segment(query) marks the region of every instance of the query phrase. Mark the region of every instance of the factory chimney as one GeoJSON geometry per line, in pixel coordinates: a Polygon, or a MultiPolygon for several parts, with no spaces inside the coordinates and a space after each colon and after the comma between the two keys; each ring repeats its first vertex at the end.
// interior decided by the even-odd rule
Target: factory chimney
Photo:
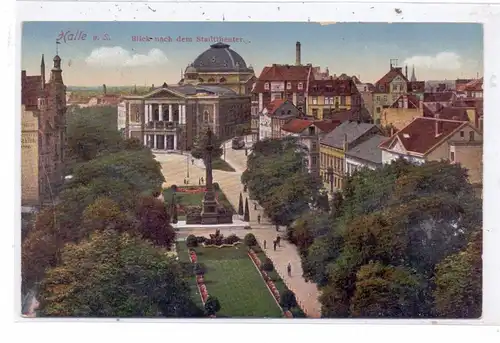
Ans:
{"type": "Polygon", "coordinates": [[[296,42],[296,65],[299,66],[301,65],[301,44],[300,42],[296,42]]]}

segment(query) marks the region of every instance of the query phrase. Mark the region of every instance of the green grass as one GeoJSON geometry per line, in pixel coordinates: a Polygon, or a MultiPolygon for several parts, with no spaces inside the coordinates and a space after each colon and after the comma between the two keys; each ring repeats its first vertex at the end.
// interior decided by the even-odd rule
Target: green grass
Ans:
{"type": "MultiPolygon", "coordinates": [[[[198,193],[194,194],[178,192],[176,194],[176,202],[184,206],[201,206],[204,194],[205,193],[198,193]]],[[[219,202],[219,204],[227,208],[231,208],[234,214],[237,213],[234,208],[225,195],[221,189],[216,190],[216,196],[219,202]]],[[[163,190],[164,199],[167,204],[171,202],[173,192],[171,187],[169,187],[163,190]]],[[[178,185],[178,187],[189,188],[197,188],[203,186],[182,186],[178,185]]],[[[178,220],[185,220],[185,216],[179,214],[178,220]]]]}
{"type": "Polygon", "coordinates": [[[209,294],[218,298],[221,304],[221,310],[216,317],[249,318],[282,318],[281,310],[270,293],[260,274],[247,254],[246,246],[241,245],[234,248],[207,248],[199,247],[195,249],[198,256],[198,261],[206,266],[205,283],[209,294]]]}
{"type": "Polygon", "coordinates": [[[212,163],[212,168],[215,170],[219,170],[229,172],[235,172],[235,169],[224,160],[221,158],[216,158],[212,163]]]}

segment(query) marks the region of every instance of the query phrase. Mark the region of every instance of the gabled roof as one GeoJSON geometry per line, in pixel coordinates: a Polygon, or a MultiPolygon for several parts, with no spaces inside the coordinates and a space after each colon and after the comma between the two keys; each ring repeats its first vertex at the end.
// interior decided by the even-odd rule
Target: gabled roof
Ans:
{"type": "Polygon", "coordinates": [[[465,90],[468,91],[482,91],[483,89],[483,77],[480,78],[475,80],[473,80],[471,81],[465,85],[465,90]]]}
{"type": "Polygon", "coordinates": [[[314,124],[313,123],[313,122],[309,120],[303,119],[294,118],[285,123],[281,128],[281,129],[287,132],[294,133],[299,133],[303,131],[307,128],[314,124]]]}
{"type": "Polygon", "coordinates": [[[331,147],[338,148],[342,148],[346,138],[348,144],[351,144],[364,135],[375,128],[377,127],[374,124],[362,123],[347,121],[340,125],[332,131],[321,138],[320,143],[331,147]]]}
{"type": "Polygon", "coordinates": [[[376,92],[380,92],[384,93],[385,92],[389,93],[389,85],[397,76],[401,77],[404,81],[409,82],[409,81],[405,76],[402,71],[402,67],[393,67],[389,72],[385,74],[382,78],[375,83],[376,92]]]}
{"type": "Polygon", "coordinates": [[[374,135],[363,141],[351,148],[347,150],[346,155],[352,157],[360,159],[377,164],[382,164],[382,151],[378,146],[388,138],[381,135],[374,135]]]}
{"type": "Polygon", "coordinates": [[[455,99],[455,94],[452,92],[440,92],[436,93],[424,93],[423,100],[425,102],[449,102],[455,99]]]}
{"type": "Polygon", "coordinates": [[[287,102],[287,100],[281,99],[276,99],[272,101],[266,106],[267,113],[268,115],[272,115],[283,105],[287,102]]]}
{"type": "Polygon", "coordinates": [[[435,118],[451,120],[464,121],[469,121],[469,119],[466,108],[462,107],[455,107],[447,106],[449,107],[444,107],[441,109],[435,114],[435,118]]]}
{"type": "Polygon", "coordinates": [[[257,80],[259,81],[306,81],[309,73],[312,67],[307,65],[306,66],[284,65],[274,64],[271,66],[265,66],[257,80]]]}
{"type": "Polygon", "coordinates": [[[407,100],[408,104],[407,105],[409,109],[418,109],[419,107],[420,101],[415,95],[409,94],[407,95],[402,95],[397,98],[389,108],[400,108],[399,105],[400,100],[403,101],[407,100]]]}
{"type": "Polygon", "coordinates": [[[321,121],[314,121],[314,125],[320,130],[324,133],[328,133],[332,131],[342,123],[340,121],[328,120],[323,120],[321,121]]]}
{"type": "Polygon", "coordinates": [[[468,122],[447,120],[424,117],[417,117],[405,127],[396,133],[390,138],[378,146],[385,150],[391,150],[390,148],[395,139],[399,140],[407,151],[410,152],[422,155],[426,155],[435,147],[446,140],[449,136],[460,128],[468,124],[468,122]],[[439,121],[441,134],[436,135],[436,125],[439,121]]]}

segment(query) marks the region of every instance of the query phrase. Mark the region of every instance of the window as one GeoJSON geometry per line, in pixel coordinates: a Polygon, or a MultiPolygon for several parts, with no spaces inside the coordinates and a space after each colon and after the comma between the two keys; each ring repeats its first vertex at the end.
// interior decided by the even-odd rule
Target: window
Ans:
{"type": "Polygon", "coordinates": [[[264,85],[264,89],[267,90],[269,90],[270,87],[269,83],[265,83],[264,85]]]}
{"type": "Polygon", "coordinates": [[[345,96],[341,96],[340,99],[340,103],[343,107],[346,103],[346,98],[345,96]]]}
{"type": "Polygon", "coordinates": [[[312,104],[316,105],[318,102],[318,98],[317,97],[313,97],[312,100],[312,104]]]}
{"type": "Polygon", "coordinates": [[[311,149],[312,151],[316,151],[317,149],[317,143],[316,142],[312,142],[311,149]]]}
{"type": "Polygon", "coordinates": [[[287,90],[291,90],[292,86],[291,82],[287,82],[287,90]]]}
{"type": "Polygon", "coordinates": [[[299,90],[303,90],[303,83],[301,82],[298,83],[298,88],[299,90]]]}
{"type": "Polygon", "coordinates": [[[380,102],[380,96],[376,96],[376,101],[379,102],[380,102]]]}
{"type": "Polygon", "coordinates": [[[464,136],[464,131],[460,131],[460,137],[463,138],[464,136]]]}
{"type": "Polygon", "coordinates": [[[382,91],[386,90],[385,89],[385,88],[382,84],[380,87],[381,92],[382,91]]]}
{"type": "Polygon", "coordinates": [[[381,112],[381,108],[379,107],[377,107],[376,110],[377,113],[380,113],[381,112]]]}
{"type": "Polygon", "coordinates": [[[387,98],[388,100],[387,95],[384,95],[383,99],[385,103],[386,101],[387,103],[387,98]]]}
{"type": "Polygon", "coordinates": [[[317,157],[316,156],[312,156],[312,163],[310,163],[314,166],[318,165],[317,164],[317,157]]]}
{"type": "Polygon", "coordinates": [[[455,152],[451,151],[453,152],[450,152],[450,161],[453,162],[455,161],[455,152]]]}
{"type": "Polygon", "coordinates": [[[469,134],[469,141],[474,141],[474,131],[470,131],[469,134]]]}
{"type": "Polygon", "coordinates": [[[318,116],[318,109],[312,109],[312,114],[314,118],[317,118],[318,116]]]}

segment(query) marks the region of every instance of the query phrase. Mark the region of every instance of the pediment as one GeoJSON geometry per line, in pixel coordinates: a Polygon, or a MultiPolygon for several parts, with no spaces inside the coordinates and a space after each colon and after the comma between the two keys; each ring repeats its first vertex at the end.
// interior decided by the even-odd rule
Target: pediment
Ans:
{"type": "Polygon", "coordinates": [[[167,98],[172,99],[179,99],[184,98],[179,94],[177,93],[167,89],[159,89],[161,90],[156,90],[149,93],[144,96],[145,99],[163,99],[167,98]]]}

